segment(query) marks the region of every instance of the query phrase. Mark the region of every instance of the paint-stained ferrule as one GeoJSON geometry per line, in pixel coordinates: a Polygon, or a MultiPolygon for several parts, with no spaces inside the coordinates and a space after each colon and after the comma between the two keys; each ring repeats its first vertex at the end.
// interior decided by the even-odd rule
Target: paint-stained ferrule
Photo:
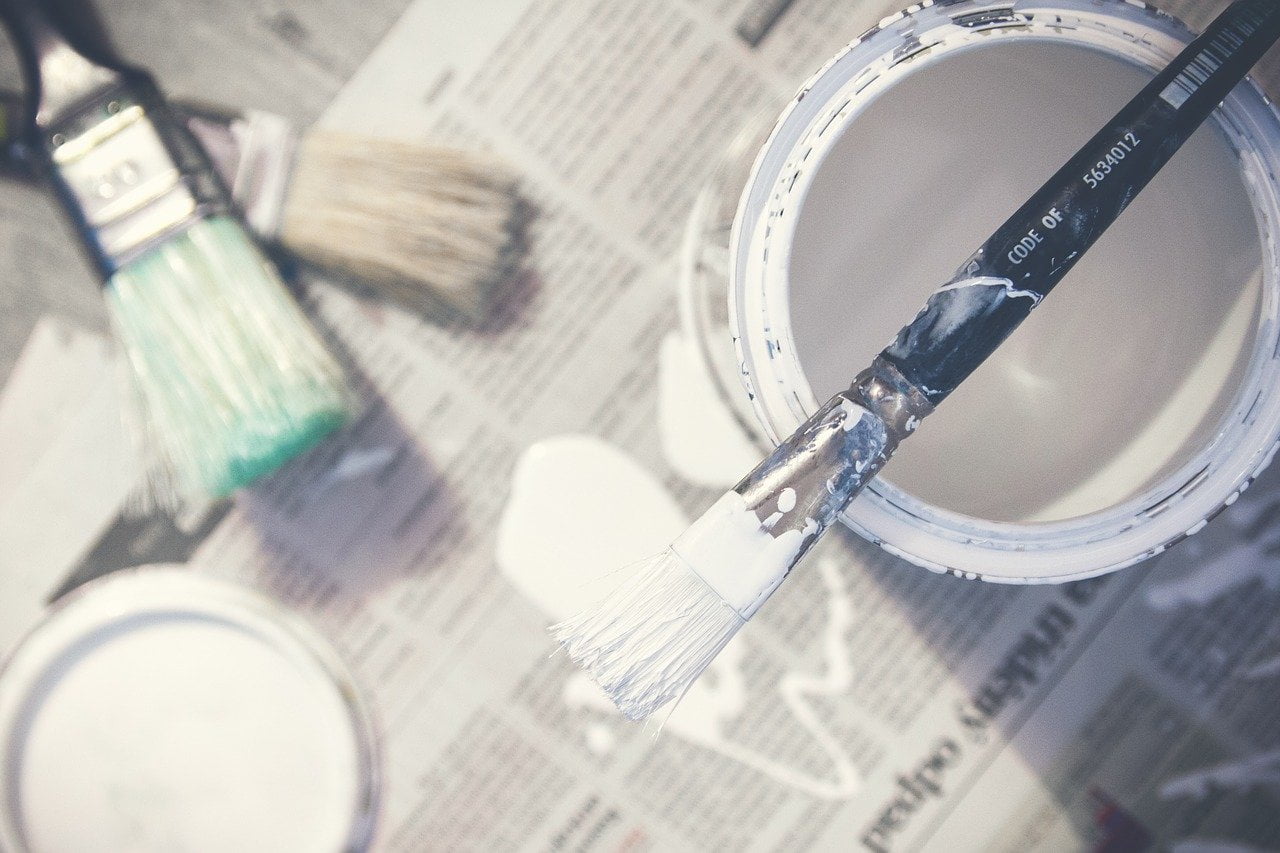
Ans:
{"type": "Polygon", "coordinates": [[[878,359],[846,391],[833,397],[673,544],[673,550],[745,620],[751,617],[803,556],[887,462],[898,445],[934,409],[922,392],[905,381],[893,366],[878,359]]]}

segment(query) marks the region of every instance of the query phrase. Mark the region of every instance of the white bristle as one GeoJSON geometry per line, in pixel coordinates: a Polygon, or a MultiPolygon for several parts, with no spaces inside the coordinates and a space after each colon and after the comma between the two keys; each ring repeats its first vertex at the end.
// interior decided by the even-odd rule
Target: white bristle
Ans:
{"type": "Polygon", "coordinates": [[[717,594],[670,548],[660,554],[633,566],[634,575],[595,608],[556,625],[549,629],[574,661],[586,670],[627,718],[638,721],[683,694],[745,623],[744,619],[717,594]]]}
{"type": "Polygon", "coordinates": [[[508,276],[518,254],[518,235],[522,212],[515,174],[500,161],[484,153],[406,143],[316,129],[302,142],[290,183],[278,239],[283,246],[303,260],[359,278],[381,294],[410,307],[431,309],[442,303],[479,319],[493,300],[495,290],[508,276]]]}

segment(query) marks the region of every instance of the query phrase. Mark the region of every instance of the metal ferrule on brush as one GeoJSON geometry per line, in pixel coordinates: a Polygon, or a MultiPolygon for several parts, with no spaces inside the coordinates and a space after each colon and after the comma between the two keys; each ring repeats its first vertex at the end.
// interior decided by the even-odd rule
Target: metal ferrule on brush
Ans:
{"type": "Polygon", "coordinates": [[[782,444],[673,543],[673,550],[744,619],[749,619],[811,547],[888,460],[899,445],[934,408],[921,390],[911,385],[893,365],[879,358],[845,390],[828,401],[782,444]]]}
{"type": "Polygon", "coordinates": [[[900,442],[914,431],[922,419],[935,410],[921,391],[910,384],[892,364],[878,358],[855,378],[850,388],[834,397],[733,489],[763,521],[791,501],[783,493],[791,489],[797,498],[794,508],[783,513],[773,527],[776,532],[793,528],[807,532],[797,561],[889,460],[900,442]]]}
{"type": "Polygon", "coordinates": [[[105,280],[110,278],[118,269],[199,220],[231,211],[230,196],[197,142],[163,102],[147,75],[130,71],[116,84],[94,93],[55,120],[39,126],[40,139],[52,171],[51,178],[105,280]]]}
{"type": "Polygon", "coordinates": [[[274,240],[279,238],[287,193],[300,140],[294,126],[282,116],[256,110],[232,113],[204,104],[178,106],[185,124],[208,152],[244,219],[256,235],[263,239],[274,240]]]}

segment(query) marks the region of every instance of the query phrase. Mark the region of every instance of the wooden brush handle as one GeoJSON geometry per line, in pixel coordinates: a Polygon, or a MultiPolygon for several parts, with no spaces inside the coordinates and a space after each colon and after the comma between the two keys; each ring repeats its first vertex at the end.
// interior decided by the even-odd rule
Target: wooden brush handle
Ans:
{"type": "Polygon", "coordinates": [[[1280,36],[1280,3],[1275,0],[1237,0],[1125,107],[962,265],[955,278],[937,290],[917,317],[880,355],[936,405],[977,368],[1014,330],[1108,228],[1280,36]]]}

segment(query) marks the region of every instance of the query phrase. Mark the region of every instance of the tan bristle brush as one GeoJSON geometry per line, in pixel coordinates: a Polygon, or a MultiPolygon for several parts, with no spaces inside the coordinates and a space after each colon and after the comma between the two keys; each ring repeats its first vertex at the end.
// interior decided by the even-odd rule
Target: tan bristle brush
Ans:
{"type": "Polygon", "coordinates": [[[27,158],[49,179],[100,276],[110,317],[132,376],[146,431],[180,495],[219,497],[268,473],[321,440],[347,420],[350,400],[342,370],[233,211],[229,198],[208,157],[145,72],[119,64],[98,62],[76,48],[42,2],[35,0],[0,0],[0,18],[13,36],[27,83],[26,109],[16,137],[27,158]]]}
{"type": "Polygon", "coordinates": [[[361,280],[377,294],[420,312],[432,312],[442,304],[477,321],[484,318],[519,259],[524,208],[517,190],[517,174],[496,157],[476,151],[371,137],[316,127],[300,135],[285,118],[258,110],[229,114],[204,105],[185,108],[188,126],[214,153],[214,158],[255,233],[276,243],[303,262],[361,280]]]}

